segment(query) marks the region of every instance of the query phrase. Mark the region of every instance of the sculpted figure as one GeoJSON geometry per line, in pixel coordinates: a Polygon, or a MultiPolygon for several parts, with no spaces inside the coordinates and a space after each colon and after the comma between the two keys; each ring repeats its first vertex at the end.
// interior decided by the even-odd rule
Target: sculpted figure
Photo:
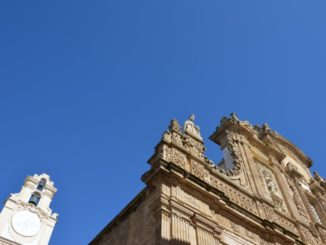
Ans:
{"type": "Polygon", "coordinates": [[[276,188],[274,183],[271,179],[267,178],[269,179],[266,179],[266,184],[268,189],[271,193],[275,193],[276,192],[276,188]]]}
{"type": "Polygon", "coordinates": [[[192,114],[188,119],[188,120],[185,121],[184,126],[184,132],[185,132],[201,140],[202,140],[202,138],[200,134],[200,128],[194,123],[195,119],[195,115],[192,114]]]}

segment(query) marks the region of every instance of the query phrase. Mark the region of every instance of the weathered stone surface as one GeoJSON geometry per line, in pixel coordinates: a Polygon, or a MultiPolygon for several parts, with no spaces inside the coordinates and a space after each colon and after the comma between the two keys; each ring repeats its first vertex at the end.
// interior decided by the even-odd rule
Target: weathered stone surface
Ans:
{"type": "Polygon", "coordinates": [[[90,244],[130,245],[145,244],[201,245],[232,244],[282,245],[299,244],[313,245],[326,244],[326,214],[326,181],[316,173],[313,177],[308,169],[313,163],[303,152],[282,136],[271,130],[267,124],[260,126],[252,126],[248,121],[242,121],[233,114],[229,118],[223,117],[220,125],[210,138],[219,145],[224,153],[224,159],[216,164],[205,155],[205,146],[199,128],[194,121],[194,115],[185,122],[183,131],[176,120],[172,120],[169,128],[164,134],[149,162],[152,168],[141,177],[147,186],[90,244]]]}

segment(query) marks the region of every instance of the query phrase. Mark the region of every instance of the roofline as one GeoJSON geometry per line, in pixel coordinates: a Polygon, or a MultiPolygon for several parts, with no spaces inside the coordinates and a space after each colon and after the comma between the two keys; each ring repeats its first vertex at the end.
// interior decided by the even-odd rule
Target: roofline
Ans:
{"type": "Polygon", "coordinates": [[[122,211],[111,220],[95,237],[89,244],[90,245],[95,244],[95,243],[103,234],[107,232],[119,223],[120,220],[126,218],[131,212],[135,211],[135,209],[131,208],[140,204],[140,202],[144,200],[146,196],[145,196],[147,189],[148,191],[148,186],[147,186],[141,190],[140,193],[138,193],[136,197],[131,200],[122,210],[122,211]]]}

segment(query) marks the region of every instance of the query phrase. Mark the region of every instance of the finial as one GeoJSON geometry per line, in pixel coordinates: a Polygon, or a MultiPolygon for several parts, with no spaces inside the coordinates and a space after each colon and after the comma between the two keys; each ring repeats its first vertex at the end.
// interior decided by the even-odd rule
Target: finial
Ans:
{"type": "Polygon", "coordinates": [[[262,126],[262,129],[267,132],[271,131],[270,130],[270,128],[268,124],[266,123],[265,122],[262,126]]]}
{"type": "Polygon", "coordinates": [[[230,115],[232,120],[237,121],[235,122],[240,122],[240,120],[233,111],[230,115]]]}
{"type": "Polygon", "coordinates": [[[169,130],[172,131],[181,132],[181,129],[179,124],[177,120],[176,119],[172,119],[169,126],[169,130]]]}

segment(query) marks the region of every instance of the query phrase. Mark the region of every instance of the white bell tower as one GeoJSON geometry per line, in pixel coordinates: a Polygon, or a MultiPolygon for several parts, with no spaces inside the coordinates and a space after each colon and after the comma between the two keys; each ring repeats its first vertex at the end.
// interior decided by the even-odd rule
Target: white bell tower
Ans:
{"type": "Polygon", "coordinates": [[[33,245],[48,245],[53,230],[57,220],[57,214],[51,212],[53,211],[49,207],[53,197],[57,190],[47,174],[42,174],[40,175],[28,176],[20,192],[15,194],[11,194],[5,203],[5,205],[0,215],[0,245],[14,244],[33,245]]]}

